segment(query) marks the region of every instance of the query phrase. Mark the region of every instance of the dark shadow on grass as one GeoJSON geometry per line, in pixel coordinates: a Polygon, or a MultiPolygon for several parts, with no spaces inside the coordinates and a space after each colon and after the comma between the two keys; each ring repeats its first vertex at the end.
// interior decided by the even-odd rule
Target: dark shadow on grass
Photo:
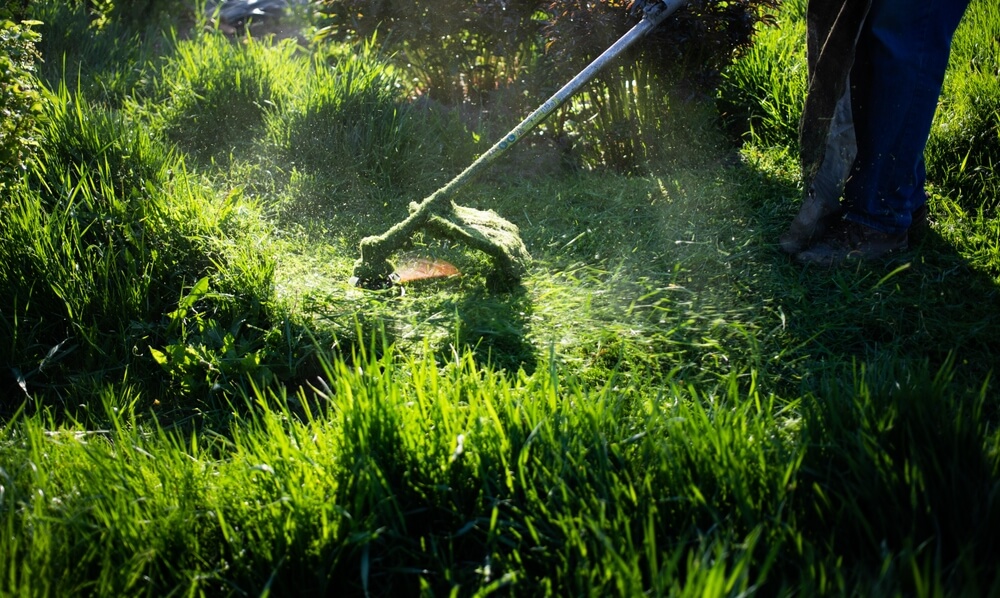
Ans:
{"type": "Polygon", "coordinates": [[[830,566],[849,573],[848,583],[918,594],[917,586],[931,582],[967,595],[990,595],[998,588],[994,565],[1000,552],[994,533],[1000,513],[997,495],[996,423],[999,411],[993,379],[1000,359],[1000,279],[996,258],[979,253],[996,244],[978,224],[947,213],[947,207],[931,203],[932,227],[911,237],[911,249],[882,260],[848,262],[832,268],[801,265],[780,250],[776,241],[798,208],[793,180],[751,167],[737,174],[742,180],[738,208],[760,225],[750,251],[731,262],[736,275],[733,282],[744,302],[780,314],[771,333],[759,338],[762,374],[758,379],[781,397],[801,398],[804,454],[801,467],[791,483],[798,489],[787,506],[805,538],[829,538],[830,566]]]}
{"type": "Polygon", "coordinates": [[[994,568],[1000,553],[993,531],[1000,522],[1000,500],[997,495],[997,454],[990,450],[989,399],[984,395],[970,398],[948,389],[953,366],[949,361],[936,371],[919,371],[892,362],[871,366],[860,379],[836,381],[821,388],[816,399],[807,401],[804,434],[807,448],[795,485],[802,489],[790,509],[802,513],[800,527],[807,536],[832,538],[830,546],[845,568],[870,581],[891,579],[907,594],[919,594],[918,586],[927,580],[914,579],[915,572],[968,595],[993,595],[999,581],[994,568]]]}
{"type": "Polygon", "coordinates": [[[955,355],[957,378],[966,380],[969,390],[975,390],[1000,361],[1000,289],[989,274],[973,267],[953,246],[934,230],[928,230],[908,251],[884,260],[867,263],[847,263],[832,269],[800,266],[798,279],[785,287],[782,303],[787,307],[793,335],[804,343],[803,348],[817,358],[849,365],[856,361],[888,359],[917,363],[923,362],[934,371],[955,355]]]}
{"type": "Polygon", "coordinates": [[[970,595],[990,595],[999,582],[993,564],[1000,558],[1000,548],[992,531],[1000,521],[996,452],[990,448],[998,414],[995,390],[989,388],[1000,358],[1000,291],[993,274],[971,264],[949,240],[932,228],[915,241],[911,250],[888,260],[842,267],[827,274],[815,268],[802,269],[814,302],[829,305],[830,318],[801,319],[799,334],[822,352],[812,357],[835,364],[806,386],[814,397],[806,402],[805,432],[808,446],[797,485],[812,488],[821,501],[808,499],[812,515],[804,520],[804,529],[822,536],[835,529],[833,549],[862,575],[894,579],[905,593],[915,593],[931,574],[947,588],[961,588],[970,595]],[[889,575],[867,563],[894,563],[889,575]],[[913,579],[918,571],[924,580],[913,579]]]}
{"type": "MultiPolygon", "coordinates": [[[[485,288],[464,293],[460,296],[456,308],[459,320],[456,340],[459,348],[469,348],[477,364],[514,373],[521,369],[530,375],[535,371],[537,364],[534,348],[526,337],[527,325],[532,313],[532,302],[523,286],[516,286],[504,292],[495,292],[485,288]]],[[[451,354],[453,347],[449,344],[438,349],[439,354],[451,354]]]]}
{"type": "Polygon", "coordinates": [[[963,238],[972,235],[988,237],[987,230],[978,231],[976,224],[949,213],[947,206],[931,200],[930,227],[911,236],[911,249],[880,260],[849,261],[832,268],[799,264],[779,249],[778,238],[794,217],[801,192],[795,183],[794,162],[785,163],[768,156],[758,157],[737,166],[732,176],[741,182],[735,211],[748,216],[752,238],[744,239],[747,251],[732,252],[729,283],[743,303],[772,314],[761,323],[774,331],[758,341],[766,376],[780,394],[814,393],[824,379],[848,376],[861,364],[892,361],[935,371],[954,355],[955,384],[975,393],[1000,362],[1000,289],[995,258],[983,257],[974,263],[966,258],[996,242],[963,238]],[[953,233],[952,226],[964,230],[961,236],[953,233]]]}

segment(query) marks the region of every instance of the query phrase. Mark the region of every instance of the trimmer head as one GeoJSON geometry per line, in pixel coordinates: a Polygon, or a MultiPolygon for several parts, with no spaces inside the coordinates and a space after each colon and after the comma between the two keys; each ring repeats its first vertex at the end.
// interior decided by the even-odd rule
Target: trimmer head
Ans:
{"type": "Polygon", "coordinates": [[[491,280],[495,286],[508,287],[519,282],[527,272],[531,258],[519,235],[518,227],[500,216],[493,210],[486,211],[460,206],[451,202],[439,209],[435,203],[426,201],[422,204],[410,203],[410,217],[380,236],[367,237],[361,241],[361,258],[356,262],[351,283],[369,289],[387,288],[396,282],[393,278],[395,269],[390,260],[391,254],[406,244],[417,228],[426,228],[432,235],[462,242],[489,255],[493,260],[494,270],[491,280]]]}

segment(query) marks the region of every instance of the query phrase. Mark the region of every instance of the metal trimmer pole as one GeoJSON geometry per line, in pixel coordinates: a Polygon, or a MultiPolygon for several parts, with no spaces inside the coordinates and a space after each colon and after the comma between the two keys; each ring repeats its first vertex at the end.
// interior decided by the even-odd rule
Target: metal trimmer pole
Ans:
{"type": "MultiPolygon", "coordinates": [[[[382,235],[366,237],[360,243],[361,256],[355,265],[352,281],[362,286],[382,287],[394,269],[388,260],[390,254],[398,248],[434,215],[443,217],[456,216],[450,200],[460,188],[469,183],[480,172],[519,141],[573,95],[611,61],[652,30],[683,5],[687,4],[687,0],[661,0],[647,3],[643,8],[643,18],[632,28],[520,123],[452,180],[418,204],[410,203],[410,216],[395,225],[382,235]]],[[[519,280],[528,266],[519,259],[508,260],[514,264],[506,267],[508,277],[519,280]]],[[[505,225],[514,226],[496,216],[505,225]]]]}

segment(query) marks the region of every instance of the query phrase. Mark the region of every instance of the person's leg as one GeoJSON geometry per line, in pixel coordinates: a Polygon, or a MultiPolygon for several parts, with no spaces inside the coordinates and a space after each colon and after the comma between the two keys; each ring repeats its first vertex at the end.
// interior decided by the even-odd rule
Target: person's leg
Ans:
{"type": "Polygon", "coordinates": [[[851,113],[850,91],[846,90],[838,101],[829,125],[829,130],[822,159],[811,181],[804,175],[808,187],[799,211],[787,229],[779,238],[781,249],[787,253],[796,254],[807,247],[822,235],[830,223],[842,217],[843,209],[841,203],[845,182],[853,164],[856,153],[854,129],[851,113]]]}
{"type": "Polygon", "coordinates": [[[969,0],[875,0],[863,29],[852,73],[852,104],[858,151],[851,174],[844,191],[847,220],[890,234],[904,234],[911,224],[912,214],[925,203],[923,153],[932,123],[948,62],[951,40],[969,0]]]}
{"type": "Polygon", "coordinates": [[[807,92],[799,124],[800,162],[804,191],[799,210],[787,229],[779,238],[781,251],[795,255],[816,242],[831,225],[842,217],[841,199],[845,181],[856,156],[849,87],[850,74],[858,38],[872,0],[809,0],[806,15],[807,64],[808,68],[807,92]]]}
{"type": "Polygon", "coordinates": [[[949,57],[951,40],[969,0],[874,0],[860,38],[851,74],[851,96],[857,147],[857,154],[844,190],[844,220],[828,230],[821,240],[795,255],[799,262],[833,265],[847,258],[874,258],[908,246],[908,232],[915,213],[920,213],[926,201],[923,153],[932,123],[949,57]]]}

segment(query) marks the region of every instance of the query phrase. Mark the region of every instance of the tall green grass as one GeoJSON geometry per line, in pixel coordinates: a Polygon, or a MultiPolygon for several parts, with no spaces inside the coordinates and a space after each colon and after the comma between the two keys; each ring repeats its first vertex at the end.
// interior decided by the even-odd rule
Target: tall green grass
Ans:
{"type": "Polygon", "coordinates": [[[757,33],[754,45],[723,72],[723,80],[717,92],[717,105],[723,122],[730,132],[757,145],[786,147],[798,151],[798,126],[807,87],[807,66],[805,60],[805,29],[804,6],[793,7],[781,13],[775,27],[766,27],[757,33]]]}
{"type": "Polygon", "coordinates": [[[156,112],[152,122],[162,129],[164,135],[186,152],[206,162],[213,160],[227,161],[232,153],[253,145],[264,130],[267,114],[282,107],[297,86],[298,74],[290,68],[295,47],[292,42],[268,46],[248,38],[245,44],[235,44],[219,32],[205,32],[189,40],[175,40],[176,50],[160,70],[147,106],[156,112]]]}
{"type": "Polygon", "coordinates": [[[979,396],[956,396],[946,391],[953,375],[950,362],[937,372],[908,370],[896,364],[860,366],[847,393],[828,388],[805,419],[813,449],[803,462],[803,482],[813,482],[815,512],[801,522],[806,534],[819,525],[833,551],[845,551],[902,576],[904,591],[925,595],[934,591],[933,586],[954,584],[959,593],[989,595],[1000,589],[995,575],[980,557],[997,553],[997,545],[990,532],[1000,514],[996,497],[998,467],[996,444],[999,437],[993,423],[995,404],[983,389],[979,396]],[[961,572],[942,564],[963,562],[961,572]],[[832,440],[828,445],[816,437],[832,440]],[[829,429],[837,431],[831,439],[829,429]]]}
{"type": "Polygon", "coordinates": [[[110,415],[109,429],[50,428],[42,418],[18,419],[4,430],[2,510],[8,531],[0,539],[5,561],[3,592],[127,594],[202,593],[403,593],[636,595],[739,595],[749,593],[845,593],[873,587],[881,594],[998,590],[990,564],[998,552],[990,530],[997,519],[997,433],[976,420],[986,395],[962,400],[947,389],[948,371],[898,384],[900,372],[858,372],[852,384],[788,403],[728,380],[700,390],[677,379],[657,388],[614,381],[591,387],[550,363],[533,376],[508,376],[477,367],[466,354],[443,366],[431,359],[410,359],[387,348],[382,357],[327,361],[327,372],[295,396],[261,391],[250,396],[252,415],[228,436],[177,433],[110,415]]]}
{"type": "Polygon", "coordinates": [[[359,175],[369,178],[374,184],[398,186],[405,183],[405,176],[416,171],[412,166],[416,158],[413,152],[418,146],[412,142],[418,134],[400,96],[401,78],[379,57],[374,38],[354,46],[353,51],[331,55],[317,54],[312,64],[304,70],[305,83],[287,109],[274,116],[268,126],[268,138],[279,148],[281,159],[306,172],[344,178],[359,175]]]}
{"type": "Polygon", "coordinates": [[[265,304],[272,290],[266,246],[241,241],[264,233],[260,223],[254,226],[254,207],[237,193],[222,197],[186,169],[182,159],[120,112],[97,109],[80,93],[69,92],[64,85],[48,104],[39,135],[42,139],[28,176],[3,201],[5,224],[0,235],[5,327],[11,332],[2,350],[17,385],[30,395],[37,391],[63,400],[105,379],[126,379],[129,369],[148,370],[148,345],[163,342],[160,319],[174,310],[183,287],[209,275],[228,296],[214,308],[222,320],[236,319],[240,312],[265,304]]]}
{"type": "MultiPolygon", "coordinates": [[[[472,136],[457,119],[430,105],[422,107],[404,102],[400,73],[387,63],[373,38],[348,46],[318,46],[307,52],[290,40],[245,38],[237,43],[211,30],[184,40],[174,40],[177,49],[162,64],[153,83],[134,102],[135,112],[203,168],[232,173],[233,183],[261,197],[267,211],[291,222],[335,216],[348,204],[353,210],[370,202],[376,207],[385,204],[383,191],[428,193],[429,186],[462,164],[454,156],[468,157],[472,136]]],[[[393,207],[405,206],[402,198],[393,207]]]]}
{"type": "Polygon", "coordinates": [[[994,3],[979,1],[971,4],[953,41],[950,67],[946,78],[942,100],[927,148],[929,177],[946,189],[955,193],[960,204],[973,215],[981,208],[994,216],[1000,201],[992,174],[1000,164],[1000,114],[997,107],[1000,103],[1000,9],[994,3]]]}

